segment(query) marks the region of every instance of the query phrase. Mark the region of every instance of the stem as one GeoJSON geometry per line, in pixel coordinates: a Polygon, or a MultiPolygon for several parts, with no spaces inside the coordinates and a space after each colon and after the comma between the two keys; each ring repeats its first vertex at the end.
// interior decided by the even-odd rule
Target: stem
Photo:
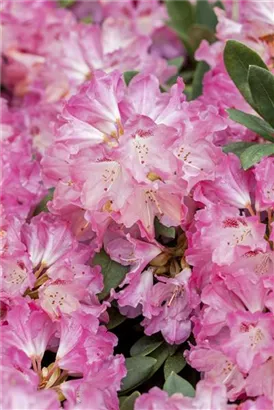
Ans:
{"type": "Polygon", "coordinates": [[[269,236],[271,235],[272,229],[271,222],[272,224],[272,210],[270,207],[267,211],[268,219],[268,224],[269,236]]]}

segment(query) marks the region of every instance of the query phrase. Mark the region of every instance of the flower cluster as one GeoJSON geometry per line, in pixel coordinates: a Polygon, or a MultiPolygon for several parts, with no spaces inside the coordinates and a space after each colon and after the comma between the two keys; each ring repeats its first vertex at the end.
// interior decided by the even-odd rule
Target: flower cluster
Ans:
{"type": "Polygon", "coordinates": [[[6,409],[65,409],[119,410],[118,393],[128,372],[117,336],[107,329],[110,309],[114,308],[128,320],[138,318],[146,336],[159,335],[170,345],[187,345],[184,355],[189,365],[201,374],[194,398],[178,392],[170,395],[156,386],[136,399],[134,410],[181,410],[196,409],[267,410],[273,407],[274,363],[274,181],[274,156],[266,157],[245,172],[237,155],[223,152],[223,146],[229,142],[261,142],[260,135],[229,119],[226,108],[234,108],[254,113],[233,83],[225,69],[223,55],[226,39],[236,39],[256,50],[271,71],[274,57],[273,42],[267,34],[274,28],[270,2],[224,1],[225,9],[214,7],[217,40],[212,45],[204,38],[195,54],[196,60],[208,62],[201,96],[191,101],[187,98],[187,87],[181,77],[174,79],[179,70],[169,61],[183,56],[186,61],[193,59],[188,48],[182,45],[178,32],[167,25],[167,7],[158,0],[121,1],[99,0],[90,2],[76,1],[68,8],[60,8],[58,2],[26,0],[22,2],[4,0],[1,12],[1,24],[3,32],[1,122],[2,129],[1,198],[1,337],[2,407],[6,409]],[[125,272],[118,280],[110,277],[110,285],[98,257],[103,253],[110,263],[115,263],[125,272]],[[130,81],[126,81],[124,72],[130,72],[130,81]]]}

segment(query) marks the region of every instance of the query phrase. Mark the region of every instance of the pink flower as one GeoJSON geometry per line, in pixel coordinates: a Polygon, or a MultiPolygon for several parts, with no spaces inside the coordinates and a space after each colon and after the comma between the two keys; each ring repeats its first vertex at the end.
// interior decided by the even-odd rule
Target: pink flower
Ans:
{"type": "Polygon", "coordinates": [[[63,125],[59,130],[60,138],[56,141],[62,141],[69,140],[71,133],[76,143],[75,138],[83,139],[83,136],[89,140],[89,144],[97,144],[104,141],[105,138],[118,138],[122,132],[121,125],[121,118],[118,103],[121,97],[125,87],[120,77],[120,73],[115,71],[108,75],[100,71],[96,71],[93,75],[90,81],[82,86],[79,93],[71,98],[65,107],[63,125]],[[71,129],[71,125],[75,126],[71,129]],[[79,127],[78,132],[77,131],[77,126],[79,127]]]}
{"type": "Polygon", "coordinates": [[[186,268],[174,278],[170,278],[158,277],[159,282],[152,287],[147,297],[147,306],[144,312],[145,318],[142,324],[144,325],[146,334],[150,335],[161,331],[165,339],[171,344],[175,343],[179,344],[183,342],[189,337],[191,330],[191,324],[189,318],[190,314],[197,301],[189,288],[190,269],[186,268]]]}
{"type": "Polygon", "coordinates": [[[150,303],[150,292],[153,286],[153,274],[152,269],[147,269],[141,274],[136,274],[132,277],[128,286],[117,294],[115,298],[118,300],[118,304],[121,312],[125,314],[129,317],[134,317],[138,315],[142,308],[145,316],[146,314],[146,310],[150,303]]]}
{"type": "Polygon", "coordinates": [[[118,356],[106,358],[103,363],[95,363],[91,366],[89,371],[82,380],[72,380],[62,383],[61,389],[67,400],[66,403],[66,409],[71,410],[77,409],[84,410],[92,404],[98,410],[119,410],[119,403],[116,391],[119,390],[122,378],[126,375],[126,370],[124,364],[124,359],[122,355],[116,355],[118,356]]]}
{"type": "Polygon", "coordinates": [[[273,353],[273,326],[274,322],[272,314],[262,313],[236,312],[228,314],[227,319],[227,324],[230,330],[230,337],[223,345],[222,349],[228,356],[235,360],[239,367],[244,372],[248,372],[253,366],[257,366],[265,362],[273,353]]]}
{"type": "Polygon", "coordinates": [[[169,93],[165,94],[161,93],[159,87],[159,82],[155,76],[151,74],[140,74],[134,77],[127,89],[127,94],[126,105],[121,105],[121,108],[129,118],[130,117],[137,115],[147,116],[157,124],[163,124],[167,126],[180,127],[184,116],[182,109],[182,104],[185,100],[185,97],[182,93],[184,86],[182,79],[178,78],[176,84],[172,86],[169,93]]]}
{"type": "Polygon", "coordinates": [[[264,158],[261,162],[254,167],[254,172],[257,183],[256,186],[256,209],[260,211],[266,210],[268,208],[274,208],[274,184],[271,175],[273,175],[274,167],[274,161],[273,157],[267,157],[269,158],[264,158]]]}
{"type": "Polygon", "coordinates": [[[154,241],[152,243],[141,240],[139,231],[137,228],[138,235],[136,239],[133,231],[127,234],[118,226],[110,225],[104,236],[104,248],[111,258],[117,262],[125,266],[130,266],[130,271],[127,275],[123,283],[128,282],[130,278],[142,272],[149,262],[162,252],[162,246],[154,241]]]}
{"type": "Polygon", "coordinates": [[[251,397],[263,396],[267,397],[271,400],[273,400],[273,391],[274,377],[273,372],[274,360],[273,356],[261,364],[256,366],[253,366],[248,375],[246,379],[246,391],[248,396],[251,397]]]}
{"type": "Polygon", "coordinates": [[[227,387],[227,395],[230,400],[236,400],[239,395],[244,392],[245,382],[244,378],[237,365],[228,357],[219,351],[210,347],[207,343],[191,348],[190,352],[186,352],[186,357],[191,366],[203,373],[206,381],[211,381],[217,383],[221,383],[227,387]]]}
{"type": "Polygon", "coordinates": [[[238,407],[239,410],[253,410],[270,409],[273,405],[273,401],[263,396],[261,396],[254,400],[248,400],[243,403],[241,403],[238,407]]]}
{"type": "MultiPolygon", "coordinates": [[[[251,204],[251,198],[250,194],[252,183],[254,184],[252,174],[248,171],[244,171],[241,167],[239,159],[234,154],[223,155],[219,154],[219,162],[215,169],[215,177],[213,181],[202,183],[202,188],[203,194],[206,198],[206,200],[215,203],[220,201],[238,208],[248,208],[251,204]]],[[[198,195],[195,195],[195,199],[199,201],[204,202],[202,197],[198,195]]]]}
{"type": "Polygon", "coordinates": [[[173,394],[170,398],[166,392],[162,391],[157,387],[152,388],[149,392],[142,395],[135,401],[135,410],[151,410],[159,408],[166,410],[190,410],[195,409],[200,410],[211,409],[211,410],[228,409],[231,407],[227,405],[226,390],[222,384],[217,384],[204,381],[200,381],[197,385],[196,390],[196,394],[194,398],[186,397],[179,393],[173,394]]]}
{"type": "Polygon", "coordinates": [[[1,278],[1,290],[5,291],[8,295],[12,296],[19,295],[23,295],[27,288],[34,286],[35,278],[32,272],[31,262],[25,254],[14,254],[11,256],[1,258],[0,266],[1,278]],[[14,257],[16,259],[14,262],[14,257]]]}
{"type": "Polygon", "coordinates": [[[201,211],[197,215],[197,225],[198,232],[193,235],[193,242],[196,249],[204,247],[212,252],[212,261],[219,265],[228,265],[233,262],[239,257],[249,251],[259,250],[266,251],[266,241],[264,240],[265,226],[259,223],[256,217],[241,217],[236,209],[226,205],[212,205],[201,211]],[[225,247],[226,253],[222,253],[225,247]]]}
{"type": "Polygon", "coordinates": [[[176,132],[173,128],[162,125],[157,125],[147,117],[143,116],[137,116],[133,121],[127,122],[125,133],[120,139],[121,147],[119,150],[121,154],[120,161],[123,165],[133,176],[138,182],[148,182],[149,173],[153,173],[163,180],[170,177],[176,170],[176,166],[174,162],[174,158],[171,152],[170,147],[176,136],[176,132]]]}
{"type": "Polygon", "coordinates": [[[37,360],[41,363],[44,354],[50,340],[56,331],[56,327],[51,321],[47,314],[37,308],[34,303],[28,303],[22,300],[21,303],[13,307],[8,313],[7,317],[8,325],[2,327],[2,333],[1,337],[4,337],[6,346],[13,347],[24,352],[27,356],[33,360],[37,360]]]}
{"type": "MultiPolygon", "coordinates": [[[[182,137],[177,139],[174,144],[173,152],[177,159],[180,165],[179,165],[182,171],[182,179],[187,182],[188,192],[200,181],[209,180],[214,180],[215,176],[215,169],[217,164],[220,160],[221,153],[219,148],[215,147],[210,141],[202,136],[200,132],[200,127],[204,127],[202,120],[195,123],[190,123],[186,125],[186,128],[182,137]],[[193,135],[198,135],[194,139],[193,135]]],[[[209,135],[205,136],[209,138],[209,135]]]]}
{"type": "Polygon", "coordinates": [[[107,160],[105,161],[95,162],[93,163],[86,161],[81,164],[78,163],[73,174],[75,180],[81,180],[85,181],[82,190],[81,200],[84,207],[89,210],[104,210],[104,206],[108,207],[109,204],[110,211],[119,211],[125,204],[133,189],[132,179],[128,172],[121,166],[119,162],[107,160]],[[88,177],[93,174],[93,179],[88,177]]]}
{"type": "Polygon", "coordinates": [[[42,213],[36,217],[32,218],[30,225],[25,224],[22,234],[23,242],[25,243],[32,262],[33,268],[48,268],[65,257],[71,252],[77,248],[78,244],[74,239],[68,227],[68,224],[59,220],[51,215],[42,213]]]}
{"type": "Polygon", "coordinates": [[[164,225],[169,226],[176,226],[180,225],[184,212],[184,207],[181,203],[181,193],[178,186],[176,187],[173,183],[168,184],[161,181],[156,181],[149,184],[139,184],[135,189],[121,210],[121,215],[117,221],[118,221],[124,224],[126,228],[131,228],[136,222],[138,225],[142,236],[150,240],[154,240],[154,219],[156,215],[164,225]]]}
{"type": "Polygon", "coordinates": [[[153,387],[148,393],[144,393],[136,400],[135,405],[135,410],[153,410],[158,407],[162,410],[178,410],[182,408],[183,399],[182,395],[176,394],[169,398],[168,393],[159,389],[158,387],[153,387]]]}

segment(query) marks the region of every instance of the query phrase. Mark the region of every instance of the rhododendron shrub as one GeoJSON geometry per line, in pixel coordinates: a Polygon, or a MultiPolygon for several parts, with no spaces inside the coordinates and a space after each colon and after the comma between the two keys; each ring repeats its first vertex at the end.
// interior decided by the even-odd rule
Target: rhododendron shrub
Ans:
{"type": "Polygon", "coordinates": [[[1,409],[178,410],[271,410],[274,405],[274,112],[274,29],[273,4],[269,1],[150,0],[126,1],[98,0],[22,1],[4,0],[1,9],[2,57],[1,76],[1,229],[0,293],[1,299],[1,409]]]}

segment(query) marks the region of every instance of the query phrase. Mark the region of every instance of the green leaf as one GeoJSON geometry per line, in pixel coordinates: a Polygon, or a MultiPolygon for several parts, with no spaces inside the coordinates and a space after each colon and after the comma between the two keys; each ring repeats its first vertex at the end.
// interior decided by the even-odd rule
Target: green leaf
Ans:
{"type": "Polygon", "coordinates": [[[170,396],[176,393],[180,393],[184,395],[184,396],[193,397],[195,396],[195,390],[191,384],[187,381],[182,378],[175,373],[171,372],[163,387],[163,388],[169,395],[170,396]]]}
{"type": "Polygon", "coordinates": [[[214,7],[212,8],[216,7],[220,8],[224,10],[225,10],[225,7],[222,2],[218,0],[219,1],[217,1],[211,5],[214,7]]]}
{"type": "Polygon", "coordinates": [[[106,327],[110,330],[115,328],[125,321],[127,318],[120,313],[116,308],[112,306],[108,311],[109,317],[109,321],[106,327]]]}
{"type": "Polygon", "coordinates": [[[124,74],[123,74],[126,85],[128,86],[130,82],[139,72],[137,71],[126,71],[128,72],[124,72],[124,74]]]}
{"type": "Polygon", "coordinates": [[[177,33],[185,35],[194,22],[194,9],[192,5],[189,1],[185,0],[166,0],[166,5],[167,9],[170,19],[171,26],[175,29],[177,33]]]}
{"type": "Polygon", "coordinates": [[[175,66],[177,69],[179,71],[183,64],[184,60],[184,58],[182,57],[178,57],[167,61],[168,63],[168,65],[175,66]]]}
{"type": "Polygon", "coordinates": [[[168,227],[162,224],[158,219],[159,218],[155,218],[154,226],[155,228],[155,233],[156,237],[162,236],[168,238],[174,239],[176,236],[176,231],[175,227],[168,227]]]}
{"type": "Polygon", "coordinates": [[[229,117],[234,121],[245,126],[247,128],[251,130],[257,134],[261,136],[267,140],[274,142],[274,129],[266,122],[262,119],[256,116],[242,112],[242,111],[234,109],[228,109],[229,117]]]}
{"type": "Polygon", "coordinates": [[[206,39],[209,43],[213,43],[216,39],[216,38],[214,34],[208,27],[204,25],[194,24],[189,31],[188,36],[189,34],[189,43],[194,53],[197,50],[202,40],[206,39]]]}
{"type": "MultiPolygon", "coordinates": [[[[134,404],[136,400],[140,395],[140,394],[137,390],[130,395],[131,396],[126,397],[126,399],[122,401],[122,404],[121,404],[120,405],[120,410],[134,410],[134,404]]],[[[120,404],[121,402],[120,400],[120,404]]]]}
{"type": "Polygon", "coordinates": [[[206,72],[209,71],[210,67],[209,66],[206,62],[202,61],[199,61],[196,68],[194,75],[192,87],[192,92],[191,99],[195,99],[202,95],[203,89],[203,79],[206,72]]]}
{"type": "Polygon", "coordinates": [[[158,239],[159,236],[163,236],[167,238],[172,238],[173,240],[176,236],[176,232],[175,227],[168,227],[162,224],[157,217],[156,217],[154,221],[155,234],[158,239]]]}
{"type": "Polygon", "coordinates": [[[240,141],[242,142],[237,142],[229,144],[223,147],[223,152],[228,153],[233,153],[239,157],[245,150],[251,146],[255,145],[255,143],[250,142],[246,142],[240,141]]]}
{"type": "Polygon", "coordinates": [[[155,350],[152,352],[150,356],[157,360],[157,361],[153,367],[150,374],[149,373],[149,378],[153,376],[160,368],[168,357],[169,357],[171,353],[170,352],[169,345],[166,343],[164,343],[155,350]]]}
{"type": "Polygon", "coordinates": [[[274,144],[256,144],[252,146],[251,146],[244,151],[240,156],[240,158],[243,169],[247,170],[255,164],[259,162],[263,157],[273,155],[274,153],[274,144]]]}
{"type": "Polygon", "coordinates": [[[53,199],[54,189],[55,188],[50,188],[48,191],[48,193],[39,203],[36,207],[34,211],[33,216],[35,216],[42,212],[48,212],[47,203],[53,199]]]}
{"type": "Polygon", "coordinates": [[[270,124],[274,127],[274,76],[266,69],[252,65],[249,68],[248,77],[248,81],[252,96],[255,106],[256,111],[270,124]]]}
{"type": "Polygon", "coordinates": [[[196,22],[199,24],[206,26],[213,32],[215,32],[216,26],[218,22],[217,17],[213,9],[211,4],[206,0],[198,0],[196,6],[196,22]]]}
{"type": "Polygon", "coordinates": [[[63,8],[71,7],[76,1],[77,0],[59,0],[59,5],[63,8]]]}
{"type": "Polygon", "coordinates": [[[126,267],[110,259],[107,253],[102,249],[99,254],[98,252],[93,259],[92,264],[93,266],[97,265],[101,266],[102,273],[104,278],[104,287],[103,291],[99,295],[99,299],[101,300],[105,298],[109,293],[111,289],[114,289],[121,283],[129,269],[129,267],[126,267]]]}
{"type": "Polygon", "coordinates": [[[175,354],[175,355],[168,357],[164,365],[164,376],[166,381],[171,373],[171,372],[178,373],[185,367],[186,363],[186,361],[181,351],[175,354]]]}
{"type": "Polygon", "coordinates": [[[237,41],[233,40],[228,40],[225,47],[224,54],[224,60],[227,71],[233,81],[241,93],[249,104],[255,109],[255,105],[253,100],[248,82],[248,71],[250,65],[255,65],[267,69],[267,67],[259,55],[255,52],[243,44],[237,41]]]}
{"type": "Polygon", "coordinates": [[[164,342],[161,336],[144,336],[139,339],[131,348],[130,351],[130,355],[133,356],[141,355],[142,356],[146,356],[148,355],[155,350],[162,344],[164,343],[164,342]]]}
{"type": "Polygon", "coordinates": [[[157,360],[151,357],[141,356],[134,356],[136,357],[126,358],[125,362],[127,370],[127,374],[122,381],[122,385],[121,392],[125,392],[134,388],[141,384],[149,375],[151,371],[157,360]]]}

